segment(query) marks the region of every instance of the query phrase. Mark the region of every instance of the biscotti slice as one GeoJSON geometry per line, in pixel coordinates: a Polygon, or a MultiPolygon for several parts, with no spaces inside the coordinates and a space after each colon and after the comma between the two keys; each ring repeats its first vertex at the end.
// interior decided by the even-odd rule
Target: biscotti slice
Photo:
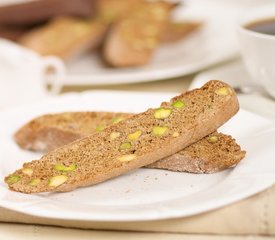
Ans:
{"type": "Polygon", "coordinates": [[[14,139],[19,146],[23,149],[46,152],[50,151],[79,139],[100,131],[112,124],[115,124],[132,115],[132,114],[123,113],[101,112],[63,112],[65,113],[49,114],[41,116],[32,120],[20,128],[14,135],[14,139]]]}
{"type": "MultiPolygon", "coordinates": [[[[15,134],[14,139],[21,148],[30,150],[47,152],[54,149],[70,143],[75,140],[88,136],[96,132],[101,131],[106,127],[110,125],[115,124],[131,116],[131,114],[123,113],[99,112],[65,112],[67,113],[48,114],[34,119],[19,129],[15,134]]],[[[144,167],[151,168],[165,169],[173,171],[196,173],[211,173],[223,170],[236,165],[244,158],[245,153],[231,136],[215,132],[192,144],[183,150],[159,161],[144,167]]],[[[131,137],[139,137],[139,131],[131,137]]]]}
{"type": "Polygon", "coordinates": [[[198,30],[202,25],[202,23],[200,22],[184,21],[182,22],[169,22],[166,27],[161,37],[161,42],[164,43],[171,43],[176,42],[185,38],[191,33],[192,33],[198,30]]]}
{"type": "Polygon", "coordinates": [[[221,171],[234,166],[238,164],[245,156],[246,152],[241,150],[241,148],[231,136],[216,132],[214,132],[195,143],[172,155],[146,166],[146,168],[166,169],[173,171],[195,173],[212,173],[216,172],[221,171]]]}
{"type": "Polygon", "coordinates": [[[63,59],[67,59],[86,51],[88,49],[94,49],[99,46],[108,27],[107,23],[100,19],[83,19],[71,17],[59,17],[54,19],[45,25],[41,27],[36,28],[22,36],[18,41],[22,45],[35,51],[42,55],[54,55],[59,57],[63,59]]]}
{"type": "Polygon", "coordinates": [[[143,65],[149,62],[155,50],[160,43],[161,36],[169,20],[170,13],[174,6],[174,5],[167,2],[156,1],[158,2],[146,2],[116,23],[111,29],[105,41],[103,52],[104,58],[109,65],[116,67],[121,67],[138,66],[143,65]]]}
{"type": "Polygon", "coordinates": [[[91,185],[99,183],[123,174],[131,170],[145,166],[171,155],[179,151],[213,132],[235,114],[238,110],[239,106],[236,94],[232,88],[225,83],[218,81],[210,81],[201,88],[190,91],[173,98],[168,102],[161,103],[161,107],[154,109],[150,109],[145,112],[130,117],[123,121],[108,127],[102,131],[77,141],[48,153],[40,159],[24,164],[22,168],[7,176],[5,180],[11,190],[27,193],[33,193],[55,191],[69,191],[78,187],[91,185]]]}
{"type": "Polygon", "coordinates": [[[97,1],[97,14],[106,21],[109,22],[113,22],[123,17],[133,11],[142,4],[144,4],[145,0],[99,0],[101,1],[97,1]]]}

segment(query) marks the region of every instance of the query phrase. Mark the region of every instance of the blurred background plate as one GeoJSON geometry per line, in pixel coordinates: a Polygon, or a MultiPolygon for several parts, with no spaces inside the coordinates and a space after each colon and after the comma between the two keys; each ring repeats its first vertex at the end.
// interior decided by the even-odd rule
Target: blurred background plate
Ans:
{"type": "MultiPolygon", "coordinates": [[[[102,85],[125,84],[161,80],[168,79],[191,74],[223,61],[230,59],[238,55],[238,46],[235,31],[235,23],[238,18],[245,8],[252,8],[258,5],[270,2],[270,0],[260,1],[262,0],[225,0],[221,1],[217,0],[184,0],[182,6],[177,8],[174,14],[175,20],[198,20],[203,22],[203,26],[199,31],[195,32],[185,39],[176,43],[163,45],[157,50],[150,63],[142,67],[126,68],[109,68],[105,66],[100,58],[97,54],[88,53],[72,60],[67,63],[67,75],[61,84],[54,79],[48,81],[54,85],[70,86],[75,85],[102,85]]],[[[0,0],[0,4],[7,4],[8,0],[0,0]]],[[[14,0],[9,3],[20,2],[25,2],[21,0],[14,0]]]]}
{"type": "Polygon", "coordinates": [[[225,0],[221,1],[217,0],[185,0],[183,4],[175,10],[174,18],[177,20],[197,20],[202,21],[204,25],[199,31],[195,32],[185,39],[176,43],[161,46],[156,52],[151,62],[143,67],[114,69],[103,66],[98,56],[90,54],[74,60],[68,64],[68,75],[64,83],[66,85],[100,85],[123,84],[161,80],[187,75],[201,70],[218,63],[232,58],[238,55],[238,45],[235,33],[235,23],[244,9],[250,8],[270,2],[269,0],[262,1],[256,0],[225,0]]]}

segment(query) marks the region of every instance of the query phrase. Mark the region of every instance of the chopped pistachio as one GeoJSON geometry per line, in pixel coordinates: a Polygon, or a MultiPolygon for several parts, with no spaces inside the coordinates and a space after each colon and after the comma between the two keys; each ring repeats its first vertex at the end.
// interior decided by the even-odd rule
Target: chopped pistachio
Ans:
{"type": "Polygon", "coordinates": [[[214,143],[218,141],[218,137],[216,136],[210,136],[208,139],[209,142],[214,143]]]}
{"type": "Polygon", "coordinates": [[[154,113],[154,117],[157,119],[164,119],[168,117],[169,117],[172,112],[172,110],[170,109],[162,108],[158,108],[154,113]]]}
{"type": "Polygon", "coordinates": [[[177,132],[175,132],[171,135],[174,137],[178,137],[179,135],[179,133],[177,132]]]}
{"type": "Polygon", "coordinates": [[[154,136],[161,136],[166,133],[166,131],[169,129],[165,126],[155,126],[154,128],[153,126],[153,131],[152,132],[154,136]]]}
{"type": "Polygon", "coordinates": [[[9,185],[19,182],[21,179],[21,177],[17,175],[13,175],[9,176],[6,180],[6,183],[11,184],[9,185]]]}
{"type": "Polygon", "coordinates": [[[222,87],[218,89],[214,92],[217,94],[221,96],[227,96],[229,93],[229,89],[226,87],[222,87]]]}
{"type": "Polygon", "coordinates": [[[52,177],[49,179],[49,183],[48,186],[53,187],[57,187],[61,185],[67,181],[68,180],[68,176],[63,175],[60,175],[52,177]]]}
{"type": "Polygon", "coordinates": [[[29,183],[30,186],[34,186],[38,185],[41,181],[40,179],[36,178],[37,179],[32,179],[29,183]]]}
{"type": "Polygon", "coordinates": [[[96,127],[96,131],[99,132],[103,131],[105,128],[105,126],[103,125],[99,125],[96,127]]]}
{"type": "Polygon", "coordinates": [[[128,134],[127,138],[130,140],[135,141],[133,140],[137,140],[141,135],[142,133],[143,132],[139,130],[130,134],[128,134]]]}
{"type": "Polygon", "coordinates": [[[126,154],[128,155],[124,155],[117,157],[117,161],[118,160],[122,162],[126,162],[134,160],[136,157],[136,155],[134,154],[126,154]]]}
{"type": "Polygon", "coordinates": [[[116,117],[112,119],[112,123],[115,124],[120,122],[125,119],[122,117],[116,117]]]}
{"type": "Polygon", "coordinates": [[[34,171],[30,168],[23,168],[22,171],[23,173],[29,176],[31,176],[33,172],[34,171]]]}
{"type": "Polygon", "coordinates": [[[171,105],[175,108],[180,109],[184,107],[185,107],[185,102],[182,101],[182,100],[178,100],[176,101],[171,105]]]}
{"type": "Polygon", "coordinates": [[[120,132],[112,132],[110,135],[110,139],[113,140],[117,138],[121,135],[120,132]]]}
{"type": "Polygon", "coordinates": [[[125,142],[121,144],[119,148],[121,149],[119,150],[123,150],[131,148],[131,146],[132,146],[130,142],[125,142]]]}
{"type": "Polygon", "coordinates": [[[76,164],[72,164],[69,166],[65,166],[62,164],[56,164],[55,166],[54,164],[54,169],[58,171],[70,172],[76,170],[77,167],[76,164]]]}

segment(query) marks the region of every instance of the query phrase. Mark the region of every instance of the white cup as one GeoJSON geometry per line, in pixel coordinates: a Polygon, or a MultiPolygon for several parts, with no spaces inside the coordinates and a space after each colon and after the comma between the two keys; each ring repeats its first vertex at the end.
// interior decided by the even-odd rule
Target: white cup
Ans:
{"type": "Polygon", "coordinates": [[[262,20],[271,19],[275,19],[275,4],[263,6],[245,13],[238,27],[238,32],[242,56],[248,71],[250,74],[255,85],[258,85],[264,88],[271,96],[275,97],[275,36],[256,32],[252,30],[247,29],[246,26],[252,23],[258,22],[262,20]]]}
{"type": "MultiPolygon", "coordinates": [[[[43,98],[47,97],[52,93],[58,92],[58,89],[55,88],[48,92],[46,86],[47,84],[47,77],[50,77],[56,81],[62,82],[65,75],[65,67],[62,61],[55,57],[42,57],[37,54],[14,43],[0,38],[0,108],[20,105],[33,102],[43,98]],[[50,68],[52,73],[52,74],[47,73],[50,68]]],[[[55,84],[55,86],[62,86],[61,82],[60,84],[55,84]]]]}

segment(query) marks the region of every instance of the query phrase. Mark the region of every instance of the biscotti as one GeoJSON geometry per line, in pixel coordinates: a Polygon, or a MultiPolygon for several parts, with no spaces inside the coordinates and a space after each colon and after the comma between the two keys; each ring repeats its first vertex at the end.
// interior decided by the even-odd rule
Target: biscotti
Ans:
{"type": "Polygon", "coordinates": [[[106,31],[109,25],[101,19],[96,18],[92,19],[82,19],[71,17],[59,17],[54,19],[48,23],[32,30],[24,35],[17,41],[22,45],[35,51],[44,56],[50,55],[54,55],[59,57],[63,59],[68,59],[89,49],[94,49],[98,47],[103,38],[106,31]]]}
{"type": "Polygon", "coordinates": [[[194,32],[198,30],[202,25],[202,23],[200,22],[185,21],[181,22],[169,22],[166,27],[161,37],[161,42],[164,43],[171,43],[176,42],[183,39],[189,35],[189,34],[194,32]]]}
{"type": "Polygon", "coordinates": [[[96,132],[100,132],[106,127],[112,124],[115,124],[124,119],[131,116],[133,114],[123,113],[99,112],[64,112],[66,113],[52,114],[48,114],[34,119],[20,128],[14,135],[14,139],[19,146],[23,149],[36,151],[47,152],[70,143],[81,138],[86,137],[96,132]]]}
{"type": "Polygon", "coordinates": [[[16,3],[6,4],[0,7],[0,24],[4,24],[22,26],[31,26],[42,23],[51,19],[55,17],[64,16],[90,17],[95,14],[96,11],[95,0],[77,0],[72,1],[64,0],[41,0],[39,1],[21,1],[21,3],[16,3]]]}
{"type": "MultiPolygon", "coordinates": [[[[22,127],[15,133],[14,138],[17,143],[21,148],[37,151],[42,151],[46,152],[70,143],[75,140],[88,136],[96,132],[101,131],[106,127],[112,124],[115,124],[131,116],[131,114],[123,113],[99,112],[67,112],[56,114],[48,114],[34,119],[22,127]]],[[[245,153],[231,136],[215,132],[192,144],[179,152],[158,161],[145,167],[150,168],[166,169],[171,171],[175,171],[195,173],[211,173],[223,170],[236,165],[244,158],[245,153]]]]}
{"type": "Polygon", "coordinates": [[[172,155],[146,166],[146,168],[166,169],[173,171],[195,173],[213,173],[227,169],[236,165],[245,157],[246,152],[240,149],[241,148],[231,136],[216,132],[214,132],[195,143],[172,155]]]}
{"type": "Polygon", "coordinates": [[[137,114],[88,137],[75,141],[70,144],[55,150],[45,155],[41,159],[24,164],[22,168],[7,176],[5,180],[11,190],[27,193],[33,193],[53,191],[69,191],[78,187],[91,185],[99,183],[123,174],[131,170],[145,166],[164,158],[172,155],[213,132],[235,114],[238,110],[239,106],[236,94],[232,88],[226,84],[220,81],[210,81],[201,88],[190,91],[173,98],[168,102],[161,103],[161,107],[154,109],[150,109],[145,112],[137,114]]]}
{"type": "Polygon", "coordinates": [[[157,1],[159,2],[147,2],[143,4],[134,11],[131,11],[130,14],[121,19],[113,27],[110,31],[105,42],[103,52],[104,58],[109,65],[116,67],[122,67],[143,65],[149,62],[155,49],[157,48],[160,42],[161,36],[169,20],[170,13],[174,6],[174,5],[167,2],[157,1]]]}

